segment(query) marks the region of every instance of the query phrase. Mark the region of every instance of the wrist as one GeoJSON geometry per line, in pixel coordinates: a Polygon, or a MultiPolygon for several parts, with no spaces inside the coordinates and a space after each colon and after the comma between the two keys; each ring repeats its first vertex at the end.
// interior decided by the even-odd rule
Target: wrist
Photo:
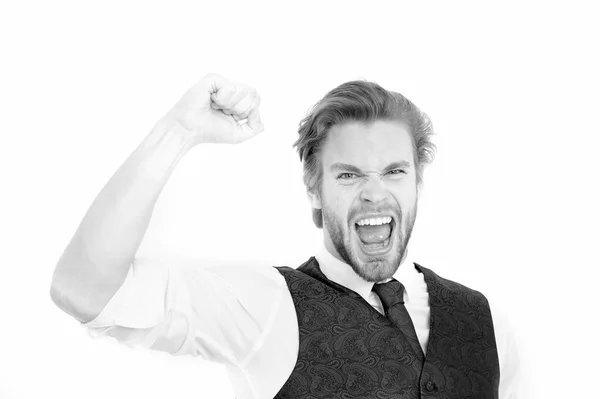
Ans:
{"type": "Polygon", "coordinates": [[[152,136],[156,139],[161,141],[166,139],[167,141],[172,142],[181,147],[182,152],[186,152],[199,143],[196,135],[179,122],[171,113],[166,115],[156,123],[150,134],[152,136]]]}

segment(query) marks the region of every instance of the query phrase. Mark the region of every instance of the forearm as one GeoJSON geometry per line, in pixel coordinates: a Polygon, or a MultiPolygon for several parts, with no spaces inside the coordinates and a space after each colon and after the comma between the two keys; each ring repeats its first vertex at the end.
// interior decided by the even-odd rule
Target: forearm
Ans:
{"type": "Polygon", "coordinates": [[[176,165],[192,146],[191,141],[179,127],[166,118],[158,123],[153,130],[114,174],[96,197],[58,263],[54,273],[51,290],[52,298],[58,306],[81,321],[89,321],[99,313],[121,285],[125,278],[149,224],[156,201],[176,165]]]}

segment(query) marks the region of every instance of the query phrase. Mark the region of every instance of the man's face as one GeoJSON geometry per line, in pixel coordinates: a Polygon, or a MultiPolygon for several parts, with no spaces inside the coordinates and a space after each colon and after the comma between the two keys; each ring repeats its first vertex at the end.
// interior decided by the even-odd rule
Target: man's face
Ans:
{"type": "Polygon", "coordinates": [[[411,135],[403,123],[395,121],[377,121],[372,123],[349,122],[331,127],[320,153],[323,171],[323,177],[319,193],[310,195],[313,207],[322,209],[325,246],[334,256],[350,265],[357,274],[367,281],[377,282],[392,276],[403,259],[416,216],[418,191],[411,135]]]}

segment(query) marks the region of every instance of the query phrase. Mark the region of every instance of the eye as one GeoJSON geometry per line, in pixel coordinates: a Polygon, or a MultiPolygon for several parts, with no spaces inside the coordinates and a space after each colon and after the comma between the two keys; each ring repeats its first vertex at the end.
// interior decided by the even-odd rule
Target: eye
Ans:
{"type": "Polygon", "coordinates": [[[407,172],[405,170],[401,169],[394,169],[387,172],[388,175],[398,175],[407,174],[407,172]]]}
{"type": "Polygon", "coordinates": [[[343,172],[345,173],[340,173],[337,177],[337,179],[346,180],[352,179],[356,177],[357,177],[357,175],[353,173],[347,172],[343,172]]]}

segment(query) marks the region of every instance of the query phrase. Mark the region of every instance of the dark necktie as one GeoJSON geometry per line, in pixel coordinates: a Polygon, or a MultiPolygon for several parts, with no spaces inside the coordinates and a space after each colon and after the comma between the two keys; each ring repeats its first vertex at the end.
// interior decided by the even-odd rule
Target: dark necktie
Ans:
{"type": "Polygon", "coordinates": [[[386,315],[393,324],[401,330],[420,361],[424,362],[424,355],[416,334],[415,329],[409,314],[405,306],[403,297],[404,287],[399,281],[393,279],[386,283],[378,284],[374,284],[373,289],[377,294],[381,300],[386,315]]]}

